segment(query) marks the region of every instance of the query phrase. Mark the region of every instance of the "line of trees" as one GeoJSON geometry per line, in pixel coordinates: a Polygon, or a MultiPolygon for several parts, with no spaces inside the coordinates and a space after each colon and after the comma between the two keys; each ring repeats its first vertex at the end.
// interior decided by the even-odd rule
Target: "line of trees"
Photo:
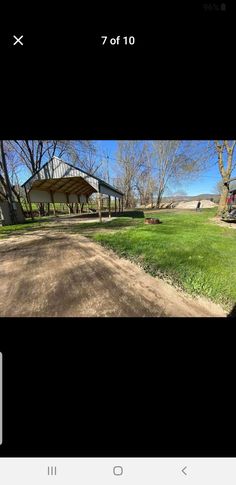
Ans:
{"type": "Polygon", "coordinates": [[[117,171],[118,175],[115,180],[116,184],[124,193],[125,208],[133,207],[136,197],[140,200],[141,205],[145,205],[150,204],[159,208],[164,194],[170,187],[179,183],[196,177],[207,167],[209,155],[209,151],[205,142],[196,142],[172,140],[160,140],[156,141],[119,141],[117,155],[117,171]]]}
{"type": "Polygon", "coordinates": [[[224,185],[233,175],[236,165],[236,161],[235,150],[236,140],[195,141],[161,140],[155,141],[120,141],[118,144],[118,151],[117,155],[119,176],[116,180],[118,185],[125,195],[125,208],[131,207],[137,195],[142,205],[150,204],[159,208],[164,194],[172,187],[186,181],[196,179],[199,175],[204,174],[206,170],[217,165],[221,179],[217,185],[220,196],[218,211],[219,217],[226,210],[227,206],[228,186],[224,185]]]}

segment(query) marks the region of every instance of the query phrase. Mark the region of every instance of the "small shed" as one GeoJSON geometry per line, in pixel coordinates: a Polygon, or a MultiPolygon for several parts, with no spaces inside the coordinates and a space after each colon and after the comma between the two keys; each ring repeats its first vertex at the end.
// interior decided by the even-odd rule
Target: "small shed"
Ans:
{"type": "MultiPolygon", "coordinates": [[[[0,198],[0,224],[3,225],[11,225],[12,223],[12,217],[9,202],[6,200],[2,198],[1,200],[0,198]]],[[[24,223],[25,219],[20,205],[18,201],[13,201],[12,207],[14,212],[14,223],[24,223]]]]}
{"type": "Polygon", "coordinates": [[[12,195],[12,202],[11,206],[10,204],[6,197],[4,197],[5,191],[1,183],[0,184],[0,225],[10,225],[14,223],[21,223],[25,222],[24,214],[23,213],[21,206],[13,192],[11,195],[12,195]]]}
{"type": "Polygon", "coordinates": [[[55,156],[47,162],[32,176],[23,184],[28,202],[30,206],[32,202],[41,203],[72,203],[76,202],[81,203],[88,202],[89,197],[93,194],[97,192],[99,214],[101,219],[101,194],[107,195],[109,202],[109,216],[111,211],[111,197],[115,198],[115,212],[118,198],[119,210],[123,209],[123,193],[111,185],[97,177],[88,173],[81,169],[55,156]]]}

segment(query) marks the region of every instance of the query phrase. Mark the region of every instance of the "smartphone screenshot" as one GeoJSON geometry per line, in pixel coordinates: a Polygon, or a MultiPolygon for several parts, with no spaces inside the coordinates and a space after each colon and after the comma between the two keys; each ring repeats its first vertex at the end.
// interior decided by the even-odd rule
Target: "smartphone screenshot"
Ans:
{"type": "Polygon", "coordinates": [[[229,2],[167,3],[157,4],[69,4],[53,6],[3,6],[0,39],[1,63],[0,169],[0,482],[4,485],[58,484],[111,485],[121,482],[131,485],[235,484],[236,470],[234,377],[235,373],[235,343],[233,319],[236,307],[236,150],[234,108],[234,34],[235,10],[229,2]]]}

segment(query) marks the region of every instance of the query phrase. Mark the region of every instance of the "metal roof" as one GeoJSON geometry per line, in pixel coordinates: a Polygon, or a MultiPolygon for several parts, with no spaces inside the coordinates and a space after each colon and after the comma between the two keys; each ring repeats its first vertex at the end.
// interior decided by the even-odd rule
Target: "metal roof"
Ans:
{"type": "Polygon", "coordinates": [[[118,194],[123,195],[121,191],[94,175],[92,175],[57,157],[54,157],[47,162],[21,185],[29,190],[34,186],[38,190],[55,190],[68,193],[74,184],[75,189],[84,190],[86,192],[79,192],[89,195],[94,192],[99,192],[102,187],[109,189],[118,194]]]}

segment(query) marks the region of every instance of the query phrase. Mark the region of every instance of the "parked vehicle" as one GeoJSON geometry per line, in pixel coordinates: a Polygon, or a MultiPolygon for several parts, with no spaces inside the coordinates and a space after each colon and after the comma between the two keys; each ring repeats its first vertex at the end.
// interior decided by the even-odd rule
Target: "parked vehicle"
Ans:
{"type": "Polygon", "coordinates": [[[227,180],[229,181],[224,184],[228,186],[229,192],[228,198],[227,201],[227,209],[226,213],[222,216],[222,220],[229,222],[236,222],[236,178],[234,178],[227,180]]]}

